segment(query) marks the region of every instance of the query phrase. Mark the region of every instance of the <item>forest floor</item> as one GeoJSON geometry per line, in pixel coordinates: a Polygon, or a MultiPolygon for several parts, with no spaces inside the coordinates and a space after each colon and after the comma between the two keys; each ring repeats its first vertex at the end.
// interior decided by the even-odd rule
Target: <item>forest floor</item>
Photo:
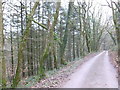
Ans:
{"type": "Polygon", "coordinates": [[[104,51],[100,53],[95,53],[87,55],[85,58],[78,60],[70,62],[65,66],[64,66],[57,70],[54,70],[46,72],[46,76],[45,78],[40,80],[39,82],[35,83],[34,84],[31,88],[117,88],[118,86],[117,77],[117,69],[114,69],[118,67],[116,61],[117,56],[115,52],[109,52],[109,55],[107,51],[104,51]]]}

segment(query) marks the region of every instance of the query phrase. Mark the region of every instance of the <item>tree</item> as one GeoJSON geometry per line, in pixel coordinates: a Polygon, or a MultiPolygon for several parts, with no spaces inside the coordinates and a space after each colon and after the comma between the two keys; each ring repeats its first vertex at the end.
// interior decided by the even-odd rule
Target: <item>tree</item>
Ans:
{"type": "Polygon", "coordinates": [[[33,16],[35,13],[35,11],[37,7],[39,4],[39,0],[37,0],[34,5],[31,12],[28,16],[28,21],[26,27],[26,29],[22,37],[22,40],[21,40],[18,52],[18,62],[16,72],[16,74],[13,80],[12,88],[18,87],[17,86],[20,80],[21,76],[21,72],[23,59],[23,51],[26,43],[26,39],[29,35],[30,29],[30,27],[32,23],[33,16]]]}
{"type": "Polygon", "coordinates": [[[60,61],[61,59],[61,64],[65,64],[64,57],[65,50],[67,42],[68,36],[68,26],[70,21],[70,17],[72,9],[72,6],[74,2],[71,2],[70,0],[69,4],[67,16],[66,24],[64,36],[61,42],[62,42],[60,45],[60,59],[61,57],[60,61]]]}
{"type": "Polygon", "coordinates": [[[41,78],[45,76],[44,69],[44,65],[43,67],[45,59],[48,57],[48,53],[49,54],[53,56],[54,63],[56,64],[55,67],[56,68],[58,67],[56,66],[57,64],[55,52],[54,47],[54,29],[57,23],[58,18],[59,14],[59,10],[61,2],[57,2],[56,9],[56,11],[54,15],[54,22],[53,20],[52,25],[50,25],[48,29],[50,33],[49,34],[49,40],[48,44],[44,50],[43,54],[40,60],[40,68],[39,66],[40,73],[39,73],[41,78]]]}
{"type": "MultiPolygon", "coordinates": [[[[12,25],[11,26],[12,22],[11,21],[10,28],[10,32],[11,36],[10,34],[11,44],[11,58],[12,70],[11,69],[12,73],[10,74],[14,75],[14,60],[13,56],[14,58],[13,53],[13,38],[12,25]]],[[[13,77],[13,76],[12,75],[12,77],[13,77]]]]}
{"type": "Polygon", "coordinates": [[[0,66],[3,66],[0,68],[0,72],[3,72],[1,73],[0,74],[0,84],[2,80],[2,87],[2,88],[6,88],[6,81],[7,83],[6,74],[6,62],[4,56],[4,34],[3,25],[4,27],[3,22],[3,14],[2,1],[0,1],[0,40],[1,38],[0,43],[0,52],[1,50],[0,55],[0,66]],[[2,76],[2,79],[1,78],[2,76]]]}
{"type": "MultiPolygon", "coordinates": [[[[118,75],[120,75],[120,0],[117,1],[119,2],[115,2],[111,1],[111,6],[110,7],[112,8],[113,20],[116,32],[117,39],[118,51],[118,75]],[[114,8],[113,4],[115,4],[116,7],[114,8]],[[116,8],[118,9],[115,9],[116,8]]],[[[118,82],[120,82],[120,78],[118,78],[118,82]]],[[[120,86],[120,83],[119,84],[120,86]]]]}
{"type": "MultiPolygon", "coordinates": [[[[111,1],[111,6],[110,7],[112,8],[113,20],[116,31],[117,38],[118,50],[118,60],[120,56],[119,57],[120,53],[120,29],[119,31],[120,27],[120,7],[119,9],[120,5],[120,1],[116,2],[118,3],[111,1]],[[117,11],[113,6],[114,3],[115,5],[117,9],[117,11]]],[[[119,65],[120,61],[120,59],[118,62],[119,65]]]]}

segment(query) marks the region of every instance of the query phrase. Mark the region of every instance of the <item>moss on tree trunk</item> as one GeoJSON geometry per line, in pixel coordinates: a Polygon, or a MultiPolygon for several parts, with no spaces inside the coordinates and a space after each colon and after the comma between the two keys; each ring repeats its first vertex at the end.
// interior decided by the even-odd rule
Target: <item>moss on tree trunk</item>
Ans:
{"type": "Polygon", "coordinates": [[[26,45],[26,42],[30,32],[30,28],[32,23],[32,19],[35,13],[35,11],[37,7],[39,4],[39,0],[37,0],[34,5],[31,12],[28,16],[27,25],[26,24],[26,29],[23,35],[19,46],[18,55],[18,62],[16,72],[16,74],[13,80],[12,88],[18,87],[17,86],[18,84],[21,79],[22,66],[23,62],[23,51],[26,45]]]}
{"type": "Polygon", "coordinates": [[[6,64],[4,56],[4,39],[3,26],[3,15],[2,11],[3,13],[2,8],[2,1],[0,1],[0,67],[1,65],[0,70],[0,86],[2,83],[2,88],[6,88],[6,82],[7,84],[6,77],[6,64]]]}
{"type": "Polygon", "coordinates": [[[74,2],[69,2],[69,4],[68,11],[66,24],[64,38],[63,36],[62,44],[60,44],[60,59],[61,57],[60,61],[61,59],[61,64],[65,65],[66,63],[64,59],[64,55],[67,42],[68,36],[68,27],[70,20],[70,15],[72,10],[72,6],[74,2]]]}

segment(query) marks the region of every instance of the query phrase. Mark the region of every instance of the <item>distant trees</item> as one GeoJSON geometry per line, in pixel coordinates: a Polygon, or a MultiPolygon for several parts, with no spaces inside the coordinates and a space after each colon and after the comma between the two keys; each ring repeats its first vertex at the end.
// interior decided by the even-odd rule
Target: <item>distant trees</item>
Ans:
{"type": "Polygon", "coordinates": [[[80,6],[76,7],[75,8],[76,12],[79,12],[77,13],[78,15],[79,25],[80,29],[79,27],[80,39],[81,37],[80,41],[80,45],[81,45],[80,49],[80,53],[82,53],[79,55],[84,55],[86,50],[87,50],[88,54],[89,52],[93,52],[99,50],[99,48],[101,44],[101,38],[103,34],[105,28],[103,27],[107,24],[102,25],[104,24],[100,24],[102,23],[102,14],[99,10],[97,13],[98,14],[95,14],[95,10],[94,10],[91,12],[92,2],[88,2],[88,5],[86,2],[80,3],[82,2],[78,2],[78,5],[80,6]]]}

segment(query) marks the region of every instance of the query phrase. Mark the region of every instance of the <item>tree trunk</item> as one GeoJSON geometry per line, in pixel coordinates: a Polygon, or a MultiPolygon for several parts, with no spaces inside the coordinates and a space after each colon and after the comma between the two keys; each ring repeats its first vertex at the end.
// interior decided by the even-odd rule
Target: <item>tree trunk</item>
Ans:
{"type": "Polygon", "coordinates": [[[79,5],[78,9],[79,7],[79,19],[80,25],[79,24],[80,28],[79,40],[80,38],[79,42],[80,46],[79,44],[80,48],[80,56],[83,56],[83,52],[82,51],[83,48],[81,47],[83,47],[82,42],[82,19],[81,14],[82,12],[79,1],[78,3],[79,5]]]}
{"type": "MultiPolygon", "coordinates": [[[[13,37],[12,26],[10,24],[10,28],[11,40],[11,59],[12,71],[11,69],[12,73],[11,71],[12,75],[14,75],[14,64],[13,51],[13,37]]],[[[10,77],[13,79],[13,76],[10,77]]]]}
{"type": "Polygon", "coordinates": [[[4,56],[4,35],[3,30],[4,32],[3,27],[3,16],[2,5],[2,1],[0,1],[0,48],[1,46],[0,51],[0,56],[1,54],[0,59],[0,66],[3,66],[1,67],[0,68],[0,72],[3,72],[1,73],[0,74],[0,85],[2,82],[2,88],[6,88],[6,82],[7,84],[6,77],[6,62],[4,56]],[[2,77],[2,78],[1,79],[1,77],[2,77]]]}
{"type": "MultiPolygon", "coordinates": [[[[21,19],[21,34],[23,37],[23,24],[24,26],[23,21],[23,7],[22,0],[21,0],[20,4],[21,2],[21,13],[20,11],[21,19]]],[[[24,73],[25,66],[24,62],[25,64],[25,59],[23,57],[23,61],[22,72],[22,77],[25,77],[25,71],[24,73]]]]}
{"type": "Polygon", "coordinates": [[[12,88],[18,87],[17,86],[21,78],[21,70],[22,72],[21,68],[22,70],[23,56],[23,51],[26,45],[26,42],[30,32],[30,29],[32,22],[33,15],[35,14],[35,11],[37,7],[39,4],[39,0],[37,0],[34,5],[31,12],[28,17],[28,21],[27,24],[26,29],[22,37],[24,38],[21,40],[18,52],[18,62],[16,72],[15,78],[13,80],[12,88]]]}
{"type": "Polygon", "coordinates": [[[72,10],[72,6],[74,2],[69,2],[68,12],[67,15],[67,19],[66,23],[65,32],[62,42],[62,44],[60,44],[60,52],[61,64],[65,64],[64,55],[67,42],[68,36],[68,27],[70,20],[70,15],[72,10]]]}
{"type": "MultiPolygon", "coordinates": [[[[119,9],[120,5],[120,1],[119,0],[116,4],[115,2],[116,7],[118,10],[119,11],[114,11],[113,3],[111,1],[112,11],[113,17],[113,21],[115,26],[117,38],[118,52],[118,84],[120,87],[120,7],[119,9]],[[118,12],[118,16],[117,14],[118,12]]],[[[119,86],[118,88],[120,88],[119,86]]]]}
{"type": "Polygon", "coordinates": [[[54,60],[54,64],[55,66],[53,67],[57,68],[57,60],[55,52],[55,48],[54,35],[54,29],[56,25],[58,20],[59,12],[60,4],[62,3],[58,2],[57,1],[56,12],[54,15],[54,21],[52,22],[52,26],[50,28],[50,38],[49,36],[50,40],[51,51],[50,51],[52,56],[54,60]]]}
{"type": "Polygon", "coordinates": [[[72,60],[71,53],[71,48],[72,50],[71,45],[72,47],[71,43],[72,39],[71,41],[71,32],[69,30],[68,42],[68,49],[67,56],[68,54],[67,58],[70,62],[72,60]]]}
{"type": "Polygon", "coordinates": [[[73,27],[73,61],[75,58],[75,31],[73,27]]]}
{"type": "MultiPolygon", "coordinates": [[[[61,2],[57,2],[56,11],[54,15],[54,22],[53,20],[52,24],[49,28],[50,31],[49,36],[49,41],[47,46],[44,50],[43,54],[40,60],[40,67],[39,68],[40,72],[39,75],[40,73],[40,78],[43,78],[45,75],[44,70],[44,66],[43,66],[46,58],[47,58],[50,53],[51,55],[49,56],[54,56],[50,59],[54,58],[52,59],[56,59],[55,53],[54,50],[54,29],[57,23],[59,12],[59,10],[61,2]]],[[[55,63],[57,65],[56,61],[53,60],[55,63]]]]}

